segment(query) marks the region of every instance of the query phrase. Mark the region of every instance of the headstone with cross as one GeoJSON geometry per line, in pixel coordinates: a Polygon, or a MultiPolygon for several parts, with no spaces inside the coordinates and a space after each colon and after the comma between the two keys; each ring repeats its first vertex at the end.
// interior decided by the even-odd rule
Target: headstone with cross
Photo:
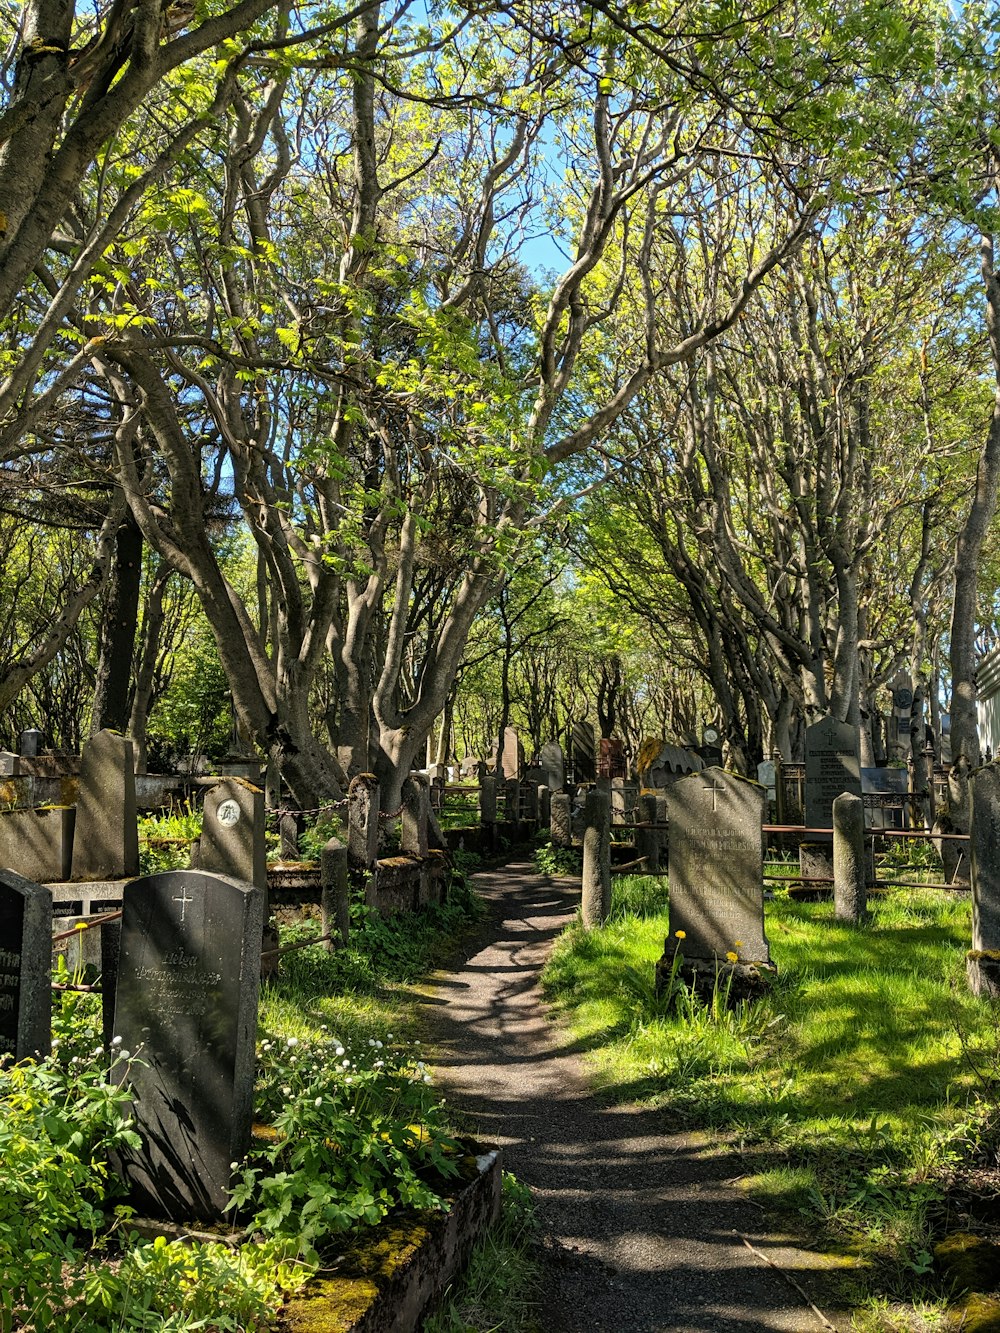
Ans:
{"type": "Polygon", "coordinates": [[[131,1204],[142,1212],[178,1222],[222,1220],[233,1163],[244,1156],[250,1141],[264,892],[249,883],[199,870],[168,872],[135,879],[124,888],[113,1028],[123,1047],[139,1056],[127,1075],[141,1148],[121,1150],[114,1164],[127,1185],[131,1204]]]}
{"type": "Polygon", "coordinates": [[[805,822],[810,829],[832,829],[832,803],[842,792],[862,796],[858,728],[828,716],[807,728],[805,740],[805,822]]]}
{"type": "Polygon", "coordinates": [[[686,959],[724,960],[733,952],[742,963],[770,963],[769,948],[764,931],[763,902],[763,822],[766,792],[758,784],[715,767],[682,778],[669,787],[666,798],[669,827],[669,926],[672,938],[680,931],[684,932],[681,949],[686,959]]]}

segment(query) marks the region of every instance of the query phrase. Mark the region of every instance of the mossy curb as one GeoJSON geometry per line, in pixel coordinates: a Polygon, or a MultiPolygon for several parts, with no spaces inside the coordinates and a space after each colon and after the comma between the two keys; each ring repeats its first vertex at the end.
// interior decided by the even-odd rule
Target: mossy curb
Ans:
{"type": "Polygon", "coordinates": [[[452,1198],[449,1213],[413,1213],[386,1219],[346,1249],[335,1265],[335,1275],[314,1278],[300,1295],[292,1299],[283,1313],[283,1327],[290,1333],[414,1333],[426,1312],[465,1265],[477,1237],[494,1223],[499,1215],[502,1172],[500,1152],[496,1149],[481,1149],[462,1160],[464,1185],[452,1198]]]}

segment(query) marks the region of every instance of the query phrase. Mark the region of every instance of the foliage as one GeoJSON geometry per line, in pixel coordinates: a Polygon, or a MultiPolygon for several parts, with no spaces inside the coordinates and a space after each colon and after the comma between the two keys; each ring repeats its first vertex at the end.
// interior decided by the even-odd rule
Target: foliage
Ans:
{"type": "Polygon", "coordinates": [[[180,804],[171,806],[167,812],[158,814],[144,814],[139,817],[138,830],[140,849],[140,873],[145,875],[162,871],[187,868],[190,864],[190,845],[201,835],[203,814],[201,810],[193,807],[189,799],[180,804]]]}
{"type": "Polygon", "coordinates": [[[506,1171],[503,1176],[500,1220],[476,1243],[465,1271],[446,1292],[440,1309],[423,1321],[423,1333],[529,1333],[536,1328],[534,1298],[540,1279],[538,1252],[540,1229],[530,1189],[506,1171]]]}
{"type": "Polygon", "coordinates": [[[333,838],[343,841],[345,837],[344,821],[334,813],[325,814],[321,812],[303,831],[299,838],[299,849],[302,859],[319,862],[324,848],[329,840],[333,838]]]}
{"type": "Polygon", "coordinates": [[[550,841],[537,846],[531,855],[536,872],[542,875],[580,875],[582,867],[582,853],[579,848],[554,846],[550,841]]]}
{"type": "MultiPolygon", "coordinates": [[[[911,1295],[925,1282],[934,1229],[941,1216],[948,1175],[972,1128],[990,1142],[971,1064],[988,1069],[997,1034],[988,1009],[968,994],[961,968],[969,930],[969,903],[943,891],[900,891],[872,903],[870,924],[862,929],[835,921],[832,903],[798,903],[779,893],[768,907],[767,930],[780,978],[770,996],[752,1005],[670,1007],[652,994],[653,965],[662,952],[668,915],[632,916],[616,911],[601,931],[571,930],[558,945],[544,978],[548,994],[568,1016],[575,1036],[591,1048],[600,1081],[627,1095],[652,1100],[675,1124],[724,1127],[732,1144],[754,1163],[749,1185],[756,1195],[865,1259],[867,1295],[911,1295]],[[963,1062],[959,1033],[972,1059],[963,1062]]],[[[635,891],[615,883],[616,896],[635,891]]]]}
{"type": "Polygon", "coordinates": [[[440,1197],[430,1178],[455,1175],[457,1145],[447,1132],[443,1111],[430,1089],[431,1078],[422,1061],[389,1045],[391,1033],[350,1052],[335,1036],[309,1042],[293,1036],[262,1041],[259,1056],[258,1113],[275,1134],[272,1143],[248,1161],[233,1192],[233,1206],[253,1212],[253,1225],[267,1236],[292,1240],[303,1257],[316,1262],[318,1248],[331,1237],[358,1224],[375,1225],[394,1207],[440,1208],[440,1197]]]}

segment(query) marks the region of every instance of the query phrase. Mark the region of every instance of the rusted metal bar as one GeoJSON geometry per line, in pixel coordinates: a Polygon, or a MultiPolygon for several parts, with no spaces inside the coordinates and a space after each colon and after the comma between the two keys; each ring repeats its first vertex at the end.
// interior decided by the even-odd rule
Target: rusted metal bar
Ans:
{"type": "Polygon", "coordinates": [[[120,910],[99,915],[80,922],[71,929],[56,934],[52,936],[53,943],[68,939],[86,930],[100,927],[110,922],[120,919],[124,913],[120,910]]]}

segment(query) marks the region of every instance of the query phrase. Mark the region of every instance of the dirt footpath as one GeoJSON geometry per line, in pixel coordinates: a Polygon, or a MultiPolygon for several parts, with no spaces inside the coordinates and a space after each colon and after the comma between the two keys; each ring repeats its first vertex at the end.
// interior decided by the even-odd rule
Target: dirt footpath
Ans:
{"type": "Polygon", "coordinates": [[[633,1333],[782,1330],[792,1333],[850,1329],[849,1319],[826,1306],[823,1257],[760,1233],[762,1212],[729,1182],[749,1167],[738,1158],[711,1154],[707,1139],[663,1131],[663,1114],[625,1105],[604,1105],[589,1089],[584,1063],[543,1003],[537,979],[554,941],[579,903],[579,884],[539,878],[526,863],[475,876],[477,886],[491,904],[491,918],[465,964],[437,975],[424,998],[427,1036],[434,1049],[437,1081],[481,1137],[504,1146],[505,1167],[533,1189],[550,1243],[539,1327],[546,1333],[610,1330],[633,1333]],[[775,1262],[809,1294],[800,1294],[763,1256],[775,1262]]]}

